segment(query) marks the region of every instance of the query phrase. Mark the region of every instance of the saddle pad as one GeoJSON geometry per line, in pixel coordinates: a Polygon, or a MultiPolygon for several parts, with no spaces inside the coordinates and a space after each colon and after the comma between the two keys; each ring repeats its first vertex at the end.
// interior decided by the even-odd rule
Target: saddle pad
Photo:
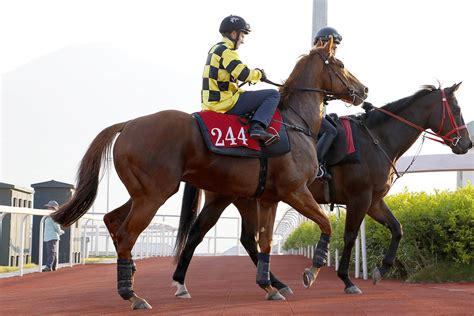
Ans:
{"type": "Polygon", "coordinates": [[[197,122],[204,140],[209,150],[215,153],[225,155],[243,157],[261,157],[263,155],[270,157],[282,155],[290,151],[290,144],[285,126],[280,123],[282,120],[280,112],[276,111],[271,123],[267,131],[273,134],[278,132],[281,140],[269,146],[261,147],[259,142],[249,138],[248,130],[250,126],[247,118],[226,114],[209,111],[195,112],[192,115],[197,122]]]}
{"type": "Polygon", "coordinates": [[[333,166],[339,164],[360,162],[360,156],[358,150],[358,139],[359,135],[357,126],[350,116],[339,117],[335,114],[329,114],[327,117],[330,122],[337,128],[338,133],[327,155],[327,166],[333,166]]]}

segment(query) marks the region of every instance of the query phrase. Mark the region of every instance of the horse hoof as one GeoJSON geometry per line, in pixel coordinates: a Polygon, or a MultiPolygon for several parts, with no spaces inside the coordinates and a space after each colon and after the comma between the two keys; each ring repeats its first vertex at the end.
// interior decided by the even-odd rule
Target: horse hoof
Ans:
{"type": "Polygon", "coordinates": [[[286,287],[279,289],[278,291],[281,295],[285,296],[285,297],[289,295],[293,295],[294,293],[290,287],[286,286],[286,287]]]}
{"type": "Polygon", "coordinates": [[[190,299],[191,297],[191,296],[188,291],[183,291],[185,292],[176,292],[175,295],[177,298],[186,299],[190,299]]]}
{"type": "Polygon", "coordinates": [[[191,297],[185,285],[186,284],[181,284],[178,282],[174,281],[172,284],[172,285],[177,287],[177,291],[175,292],[175,296],[178,298],[186,299],[190,299],[191,297]]]}
{"type": "Polygon", "coordinates": [[[349,287],[344,290],[346,294],[362,294],[362,292],[357,286],[353,285],[354,286],[349,287]]]}
{"type": "Polygon", "coordinates": [[[266,296],[266,299],[269,300],[284,300],[286,299],[285,296],[281,295],[279,291],[276,291],[272,293],[268,293],[266,296]]]}
{"type": "Polygon", "coordinates": [[[132,308],[133,310],[146,309],[152,309],[152,306],[145,300],[143,299],[139,299],[142,301],[139,301],[132,303],[132,308]]]}
{"type": "Polygon", "coordinates": [[[316,279],[314,274],[309,270],[311,269],[305,269],[304,273],[303,274],[303,285],[305,288],[309,288],[314,283],[315,279],[316,279]]]}
{"type": "Polygon", "coordinates": [[[375,285],[381,281],[382,279],[382,275],[378,267],[376,267],[373,269],[372,276],[373,284],[375,285]]]}

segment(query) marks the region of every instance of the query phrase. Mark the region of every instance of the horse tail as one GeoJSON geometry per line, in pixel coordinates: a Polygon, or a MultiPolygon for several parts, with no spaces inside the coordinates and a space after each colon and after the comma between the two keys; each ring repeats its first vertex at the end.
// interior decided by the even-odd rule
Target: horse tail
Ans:
{"type": "MultiPolygon", "coordinates": [[[[77,188],[71,199],[58,210],[52,214],[53,220],[66,227],[71,225],[87,212],[92,205],[96,197],[98,188],[100,171],[102,162],[109,154],[116,134],[122,131],[127,122],[122,122],[108,127],[99,133],[92,142],[89,147],[80,164],[77,174],[77,188]]],[[[104,165],[107,164],[107,160],[105,160],[104,165]]]]}
{"type": "Polygon", "coordinates": [[[188,183],[186,183],[185,186],[182,201],[182,205],[179,226],[176,239],[175,248],[175,262],[178,261],[180,256],[184,249],[192,224],[195,222],[200,205],[200,195],[201,190],[195,187],[188,183]]]}

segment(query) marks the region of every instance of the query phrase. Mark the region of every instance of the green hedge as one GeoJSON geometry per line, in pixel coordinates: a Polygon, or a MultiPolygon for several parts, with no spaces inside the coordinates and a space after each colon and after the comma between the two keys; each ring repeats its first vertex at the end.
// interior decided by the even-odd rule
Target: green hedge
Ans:
{"type": "MultiPolygon", "coordinates": [[[[469,185],[454,192],[444,191],[438,191],[433,194],[404,192],[399,194],[386,197],[386,202],[402,225],[404,235],[401,241],[394,266],[389,276],[405,279],[409,276],[427,267],[433,266],[442,262],[447,262],[459,265],[474,265],[474,186],[469,185]]],[[[379,263],[383,257],[390,242],[390,231],[366,216],[367,261],[370,268],[379,263]]],[[[284,246],[285,250],[316,244],[320,234],[319,228],[314,223],[306,222],[296,229],[285,242],[284,246]]],[[[343,240],[345,215],[341,214],[339,222],[332,213],[330,217],[333,228],[333,235],[331,241],[331,248],[332,256],[336,247],[341,255],[343,247],[343,240]]]]}

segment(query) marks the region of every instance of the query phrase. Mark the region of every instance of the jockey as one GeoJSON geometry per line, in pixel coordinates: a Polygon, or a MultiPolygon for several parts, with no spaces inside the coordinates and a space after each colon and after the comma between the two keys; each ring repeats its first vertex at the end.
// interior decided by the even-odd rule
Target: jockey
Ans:
{"type": "Polygon", "coordinates": [[[265,72],[260,69],[251,69],[241,62],[236,50],[243,44],[245,35],[250,33],[250,26],[242,17],[231,15],[221,21],[219,31],[223,37],[221,41],[213,46],[209,51],[203,74],[203,81],[201,95],[202,109],[205,110],[236,115],[242,115],[255,110],[249,131],[250,138],[263,141],[268,144],[278,139],[274,135],[266,131],[276,110],[280,97],[278,91],[273,89],[254,91],[245,91],[238,87],[238,81],[256,83],[266,78],[265,72]]]}
{"type": "MultiPolygon", "coordinates": [[[[317,142],[317,151],[318,161],[320,165],[320,169],[318,173],[317,177],[323,179],[321,180],[327,181],[331,179],[331,175],[327,172],[326,167],[326,158],[328,151],[337,135],[337,129],[323,116],[317,142]]],[[[319,29],[315,36],[313,44],[317,47],[322,46],[332,37],[333,39],[332,53],[335,54],[337,47],[337,45],[341,43],[342,37],[334,28],[330,27],[324,27],[319,29]]]]}

